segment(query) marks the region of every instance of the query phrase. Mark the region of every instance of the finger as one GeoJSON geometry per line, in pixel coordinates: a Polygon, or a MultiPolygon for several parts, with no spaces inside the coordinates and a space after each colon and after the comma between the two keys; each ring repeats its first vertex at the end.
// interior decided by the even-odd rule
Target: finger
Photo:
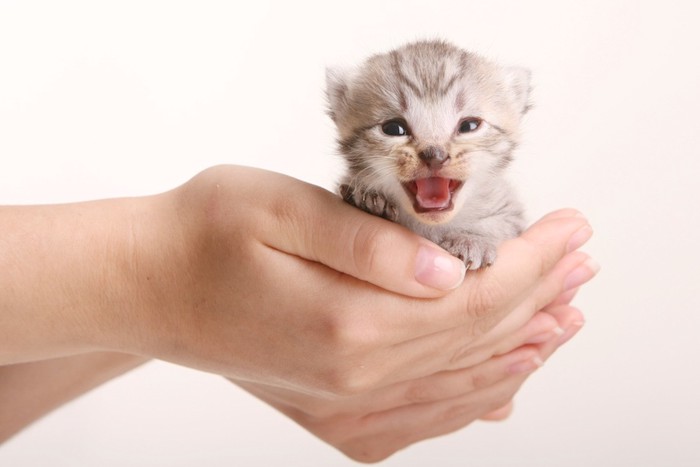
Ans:
{"type": "Polygon", "coordinates": [[[513,308],[506,305],[520,300],[536,285],[571,251],[582,245],[593,234],[585,218],[577,216],[570,217],[545,218],[532,226],[520,237],[504,242],[499,251],[499,258],[491,268],[467,278],[464,285],[458,290],[468,311],[462,318],[472,320],[476,319],[477,333],[482,333],[494,327],[513,308]]]}
{"type": "MultiPolygon", "coordinates": [[[[402,448],[418,441],[447,434],[467,426],[476,419],[488,419],[492,416],[507,416],[512,408],[512,398],[532,371],[528,371],[502,380],[480,390],[470,392],[461,397],[428,404],[421,404],[402,408],[382,414],[386,417],[400,417],[402,422],[400,426],[402,431],[395,433],[384,431],[353,441],[362,447],[363,451],[371,453],[380,459],[402,448]]],[[[562,304],[547,311],[557,318],[560,325],[575,334],[581,327],[582,314],[576,309],[562,304]]],[[[560,336],[540,345],[540,355],[546,359],[562,344],[562,339],[566,336],[560,336]]],[[[376,428],[387,430],[387,421],[383,420],[384,425],[376,428]]],[[[398,425],[397,420],[392,420],[393,425],[398,425]]]]}
{"type": "Polygon", "coordinates": [[[516,331],[501,337],[497,331],[502,322],[494,329],[497,339],[489,339],[488,343],[495,340],[494,346],[496,355],[504,354],[524,344],[537,344],[546,342],[555,337],[563,334],[564,330],[560,327],[557,321],[551,314],[544,312],[537,312],[526,324],[516,331]]]}
{"type": "Polygon", "coordinates": [[[291,179],[276,182],[281,195],[271,198],[270,212],[276,213],[265,232],[265,240],[267,244],[282,251],[324,264],[336,270],[391,291],[414,297],[439,297],[461,284],[466,270],[462,262],[431,242],[399,225],[368,214],[343,202],[339,197],[317,187],[291,179]],[[288,192],[296,193],[294,197],[289,197],[288,192]]]}
{"type": "Polygon", "coordinates": [[[495,358],[488,364],[480,365],[484,373],[465,377],[469,371],[452,372],[425,379],[423,389],[401,385],[399,391],[383,391],[366,395],[361,401],[344,399],[338,407],[339,401],[320,400],[306,395],[278,388],[249,383],[234,382],[276,407],[322,439],[337,447],[354,459],[365,461],[377,461],[416,441],[446,433],[462,427],[477,418],[495,419],[506,416],[508,403],[526,375],[538,367],[525,372],[514,372],[512,368],[524,359],[534,359],[538,354],[536,349],[530,346],[521,348],[509,355],[495,358]]]}
{"type": "MultiPolygon", "coordinates": [[[[460,370],[442,372],[418,379],[395,384],[372,392],[342,399],[342,412],[359,416],[409,405],[429,403],[462,396],[471,392],[487,388],[515,375],[523,375],[537,370],[542,364],[538,347],[524,345],[507,354],[491,358],[472,367],[460,370]]],[[[264,396],[268,402],[277,401],[317,419],[336,417],[337,400],[327,400],[284,388],[232,380],[231,381],[259,397],[264,396]]]]}
{"type": "Polygon", "coordinates": [[[500,408],[479,417],[480,420],[489,421],[500,421],[504,420],[510,416],[513,410],[513,402],[512,400],[504,406],[500,408]]]}
{"type": "MultiPolygon", "coordinates": [[[[402,340],[393,345],[375,350],[372,355],[372,359],[375,363],[372,367],[372,371],[376,377],[372,379],[374,388],[381,388],[395,383],[416,379],[443,370],[454,370],[469,367],[486,360],[496,354],[501,354],[526,343],[539,343],[564,334],[565,328],[557,323],[548,313],[537,314],[537,310],[543,307],[545,303],[560,295],[567,275],[584,268],[589,278],[594,276],[596,272],[587,266],[588,256],[580,252],[572,252],[559,262],[538,287],[537,293],[531,293],[527,298],[517,305],[510,314],[488,333],[481,336],[475,336],[474,325],[469,324],[406,340],[405,334],[402,340]],[[530,325],[525,324],[532,321],[530,325]]],[[[403,318],[384,331],[373,328],[372,333],[387,338],[405,327],[407,322],[403,318]]],[[[442,310],[426,311],[428,317],[433,318],[442,310]]],[[[424,323],[412,330],[430,328],[432,323],[424,323]]]]}
{"type": "MultiPolygon", "coordinates": [[[[464,345],[454,352],[449,360],[449,367],[455,369],[471,367],[498,355],[504,355],[524,345],[541,343],[563,334],[564,330],[560,328],[556,319],[547,312],[538,312],[519,328],[513,329],[504,320],[499,325],[486,335],[474,342],[464,345]]],[[[464,331],[458,328],[450,332],[451,336],[445,337],[445,343],[440,346],[444,349],[452,349],[455,340],[463,339],[464,331]]],[[[444,355],[448,354],[447,350],[443,350],[443,366],[445,360],[444,355]]]]}
{"type": "Polygon", "coordinates": [[[563,293],[541,311],[536,313],[524,326],[514,332],[509,329],[507,318],[499,324],[483,339],[486,345],[496,345],[495,355],[499,355],[513,350],[525,344],[541,344],[564,335],[573,322],[579,321],[581,326],[583,322],[583,317],[580,311],[567,305],[579,289],[578,288],[563,293]]]}
{"type": "MultiPolygon", "coordinates": [[[[583,322],[583,318],[580,312],[566,303],[553,303],[534,315],[521,327],[517,329],[517,317],[524,313],[520,308],[532,308],[527,304],[523,304],[501,322],[491,331],[475,342],[467,344],[449,361],[459,367],[467,367],[494,355],[501,355],[528,344],[541,344],[561,338],[568,334],[568,330],[572,321],[581,326],[583,322]],[[557,314],[550,313],[553,310],[558,310],[557,314]]],[[[445,343],[443,348],[449,348],[449,344],[445,343]]]]}
{"type": "MultiPolygon", "coordinates": [[[[581,229],[588,238],[591,231],[585,219],[579,216],[571,217],[546,218],[532,226],[522,237],[505,242],[499,252],[499,258],[492,267],[467,276],[463,285],[450,295],[431,302],[416,301],[406,302],[399,312],[390,306],[377,307],[385,312],[373,315],[387,340],[395,342],[402,342],[411,337],[425,336],[463,326],[462,342],[471,343],[475,338],[489,331],[518,305],[529,296],[573,246],[581,242],[581,229]]],[[[523,308],[521,314],[515,316],[510,325],[510,331],[519,328],[538,310],[551,301],[563,291],[565,275],[580,264],[583,258],[572,257],[562,262],[549,281],[549,287],[541,289],[538,300],[544,302],[536,309],[534,301],[523,308]]]]}
{"type": "Polygon", "coordinates": [[[576,308],[566,304],[554,305],[546,308],[544,311],[553,316],[558,322],[560,327],[564,330],[563,334],[547,344],[547,346],[540,352],[543,359],[547,358],[558,348],[575,336],[585,324],[585,318],[582,312],[576,308]]]}
{"type": "MultiPolygon", "coordinates": [[[[273,173],[275,190],[267,201],[273,218],[265,224],[262,234],[265,243],[279,250],[324,264],[334,269],[389,290],[416,297],[436,297],[460,282],[463,272],[462,263],[426,240],[397,225],[364,213],[348,205],[328,191],[273,173]]],[[[459,299],[469,311],[455,314],[455,307],[441,307],[442,313],[432,313],[430,331],[441,325],[446,329],[465,322],[477,322],[480,333],[496,324],[509,310],[496,307],[520,292],[527,290],[569,249],[577,247],[590,236],[590,228],[585,219],[573,210],[563,210],[545,217],[529,229],[519,238],[504,243],[495,265],[488,270],[471,275],[467,280],[472,286],[461,286],[459,299]]],[[[403,315],[401,319],[415,333],[415,322],[403,315]]],[[[425,321],[426,308],[419,305],[416,309],[425,321]]],[[[255,183],[260,184],[260,177],[255,177],[255,183]]],[[[390,319],[396,323],[397,315],[390,319]]]]}
{"type": "Polygon", "coordinates": [[[386,375],[403,380],[409,380],[423,375],[435,368],[450,369],[468,368],[493,356],[507,352],[524,344],[546,343],[561,337],[565,341],[571,338],[570,327],[574,321],[579,328],[582,324],[582,318],[579,311],[565,304],[548,306],[540,313],[533,311],[542,307],[540,301],[548,301],[560,294],[566,276],[575,273],[578,278],[582,277],[581,269],[586,270],[585,277],[590,278],[595,275],[595,269],[590,269],[588,256],[580,252],[574,252],[558,263],[540,287],[545,290],[546,298],[541,297],[542,292],[518,305],[516,309],[487,334],[476,340],[468,339],[468,327],[460,327],[394,346],[390,351],[394,356],[401,355],[403,360],[388,357],[378,359],[390,365],[400,362],[404,367],[387,369],[386,375]]]}
{"type": "Polygon", "coordinates": [[[490,358],[484,362],[468,368],[459,370],[447,371],[388,387],[374,393],[372,400],[379,403],[367,412],[376,411],[378,407],[391,408],[406,405],[438,401],[462,396],[471,392],[487,388],[514,375],[524,374],[534,371],[540,367],[542,363],[537,347],[524,345],[506,354],[490,358]]]}
{"type": "Polygon", "coordinates": [[[514,376],[486,389],[470,393],[465,396],[433,403],[416,404],[369,415],[358,420],[350,420],[343,431],[338,430],[330,441],[350,457],[365,462],[377,462],[403,448],[416,442],[446,434],[462,428],[479,418],[506,406],[516,393],[525,378],[514,376]]]}
{"type": "MultiPolygon", "coordinates": [[[[574,294],[567,291],[567,278],[573,275],[581,282],[586,282],[595,276],[598,270],[588,255],[581,252],[575,251],[566,256],[536,285],[535,289],[525,293],[525,298],[520,297],[513,300],[512,311],[490,331],[475,342],[468,342],[464,344],[463,354],[467,355],[480,345],[501,342],[499,352],[511,350],[514,344],[520,345],[519,336],[523,331],[522,327],[524,323],[539,315],[538,310],[546,311],[553,306],[567,304],[574,294]]],[[[562,327],[553,324],[550,329],[544,329],[541,335],[532,337],[527,343],[546,342],[553,334],[560,334],[564,332],[562,327]]]]}
{"type": "Polygon", "coordinates": [[[532,295],[534,306],[538,309],[554,305],[566,305],[569,298],[573,299],[573,295],[568,296],[567,292],[574,291],[584,284],[588,282],[596,276],[600,270],[600,266],[597,262],[587,255],[579,251],[572,252],[554,268],[537,286],[532,295]]]}
{"type": "MultiPolygon", "coordinates": [[[[474,337],[473,326],[469,324],[429,333],[445,308],[459,309],[459,303],[446,304],[454,298],[448,297],[428,302],[403,299],[393,294],[363,293],[356,288],[340,288],[333,293],[335,300],[329,312],[315,317],[312,322],[319,332],[330,335],[330,344],[340,343],[360,350],[356,357],[345,359],[343,365],[348,371],[346,378],[365,390],[376,389],[426,376],[442,370],[455,370],[471,366],[510,349],[502,346],[495,349],[492,343],[474,337]]],[[[306,279],[294,282],[293,295],[313,299],[317,296],[319,284],[329,290],[335,285],[323,277],[324,266],[310,262],[300,262],[292,256],[283,256],[291,263],[290,267],[272,271],[280,276],[268,279],[270,283],[284,283],[292,265],[296,265],[300,272],[293,274],[306,279]]],[[[500,332],[499,340],[513,332],[519,338],[530,332],[518,334],[519,330],[536,312],[533,299],[520,305],[503,320],[496,331],[500,332]]],[[[574,269],[588,256],[576,252],[568,255],[553,271],[561,280],[569,269],[574,269]]],[[[556,323],[547,324],[547,315],[537,319],[554,330],[556,323]]],[[[509,340],[508,346],[514,346],[517,342],[509,340]]]]}
{"type": "Polygon", "coordinates": [[[572,289],[564,292],[555,299],[550,305],[566,305],[570,304],[578,293],[580,289],[578,286],[572,289]]]}
{"type": "Polygon", "coordinates": [[[556,219],[561,218],[566,218],[571,217],[582,216],[582,214],[577,210],[573,208],[564,208],[557,210],[546,214],[537,221],[536,224],[543,221],[556,219]]]}
{"type": "Polygon", "coordinates": [[[563,305],[554,305],[544,309],[543,311],[551,315],[558,323],[560,327],[564,330],[563,334],[556,336],[545,342],[533,345],[525,345],[520,349],[528,349],[537,348],[538,355],[543,363],[560,347],[567,342],[579,332],[585,323],[585,320],[581,311],[574,307],[565,304],[563,305]]]}

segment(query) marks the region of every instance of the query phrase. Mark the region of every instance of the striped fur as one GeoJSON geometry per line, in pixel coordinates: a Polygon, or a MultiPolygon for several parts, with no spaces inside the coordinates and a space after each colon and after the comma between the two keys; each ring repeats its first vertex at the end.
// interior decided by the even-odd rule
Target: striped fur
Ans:
{"type": "Polygon", "coordinates": [[[366,211],[400,223],[439,244],[475,269],[493,262],[498,243],[519,233],[523,225],[521,208],[503,177],[503,171],[512,159],[512,153],[518,144],[520,119],[529,107],[529,72],[519,68],[503,68],[479,56],[442,41],[419,41],[389,52],[372,56],[354,70],[327,70],[329,114],[337,126],[339,150],[347,162],[347,171],[340,185],[341,195],[349,202],[366,211]],[[452,199],[453,209],[436,212],[417,212],[405,185],[413,180],[433,176],[462,181],[462,186],[452,199]],[[429,147],[449,154],[447,162],[440,169],[431,168],[419,155],[429,147]],[[388,136],[381,131],[383,123],[397,119],[405,120],[411,132],[405,136],[388,136]],[[462,134],[458,132],[460,122],[468,116],[483,121],[475,132],[462,134]]]}

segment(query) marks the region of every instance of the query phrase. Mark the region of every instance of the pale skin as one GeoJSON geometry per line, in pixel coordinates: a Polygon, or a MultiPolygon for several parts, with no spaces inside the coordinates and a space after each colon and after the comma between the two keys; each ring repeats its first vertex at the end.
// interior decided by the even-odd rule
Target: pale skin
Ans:
{"type": "Polygon", "coordinates": [[[227,166],[211,168],[175,190],[155,196],[64,205],[0,208],[0,343],[0,440],[7,438],[62,403],[154,357],[222,375],[276,408],[352,458],[367,462],[380,460],[415,442],[459,429],[479,418],[502,419],[510,412],[510,401],[524,380],[584,323],[581,313],[568,304],[579,286],[594,277],[598,267],[579,248],[593,234],[585,218],[573,210],[561,210],[544,217],[520,237],[503,244],[493,267],[463,277],[459,262],[433,244],[392,223],[357,210],[327,191],[281,175],[248,168],[227,166]]]}

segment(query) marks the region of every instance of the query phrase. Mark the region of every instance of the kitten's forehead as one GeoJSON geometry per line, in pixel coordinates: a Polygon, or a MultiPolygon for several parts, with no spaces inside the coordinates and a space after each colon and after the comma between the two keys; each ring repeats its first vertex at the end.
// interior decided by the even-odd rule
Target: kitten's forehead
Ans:
{"type": "Polygon", "coordinates": [[[526,111],[529,86],[529,73],[512,73],[512,69],[505,69],[477,55],[442,41],[424,41],[406,45],[390,52],[372,56],[359,67],[350,72],[333,70],[327,73],[329,106],[329,113],[336,123],[342,137],[348,137],[354,132],[396,118],[405,118],[416,137],[429,139],[442,138],[454,130],[460,119],[466,117],[478,117],[507,130],[516,128],[521,114],[526,111]]]}
{"type": "Polygon", "coordinates": [[[361,70],[362,82],[367,91],[373,90],[379,105],[391,112],[425,118],[430,114],[440,121],[450,115],[454,116],[462,112],[477,111],[487,97],[498,93],[494,83],[499,71],[483,58],[443,42],[421,42],[408,45],[388,53],[372,57],[361,70]]]}
{"type": "Polygon", "coordinates": [[[415,139],[424,143],[440,144],[452,136],[463,113],[463,105],[458,108],[461,92],[457,89],[438,98],[430,99],[408,98],[406,108],[402,114],[407,122],[415,139]]]}

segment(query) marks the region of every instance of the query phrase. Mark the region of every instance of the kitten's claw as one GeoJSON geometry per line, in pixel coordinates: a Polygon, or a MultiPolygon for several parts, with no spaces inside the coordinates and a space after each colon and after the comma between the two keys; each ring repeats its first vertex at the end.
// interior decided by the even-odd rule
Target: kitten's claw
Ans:
{"type": "Polygon", "coordinates": [[[360,187],[354,187],[347,184],[342,184],[339,189],[342,198],[347,202],[369,213],[386,219],[395,222],[398,218],[398,211],[394,204],[389,201],[384,195],[377,191],[365,190],[360,187]]]}
{"type": "Polygon", "coordinates": [[[439,243],[444,249],[464,262],[468,270],[474,270],[486,267],[491,266],[495,260],[496,256],[496,247],[495,243],[483,237],[472,235],[462,232],[458,232],[453,235],[449,235],[443,238],[439,243]]]}

